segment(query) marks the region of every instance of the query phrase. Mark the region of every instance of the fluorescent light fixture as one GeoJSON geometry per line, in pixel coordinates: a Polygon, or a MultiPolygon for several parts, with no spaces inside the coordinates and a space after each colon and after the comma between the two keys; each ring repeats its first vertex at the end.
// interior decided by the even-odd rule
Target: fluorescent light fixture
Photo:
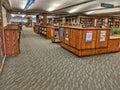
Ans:
{"type": "Polygon", "coordinates": [[[34,18],[37,16],[32,16],[34,18]]]}
{"type": "Polygon", "coordinates": [[[91,14],[95,12],[96,11],[90,11],[88,12],[84,13],[86,14],[91,14]]]}
{"type": "Polygon", "coordinates": [[[48,9],[48,11],[52,11],[56,9],[53,7],[52,7],[48,9]]]}
{"type": "Polygon", "coordinates": [[[61,5],[59,3],[55,3],[50,6],[53,6],[49,8],[48,11],[52,11],[56,9],[54,8],[56,8],[61,5]]]}
{"type": "Polygon", "coordinates": [[[51,6],[57,7],[61,5],[58,3],[56,3],[51,6]]]}
{"type": "Polygon", "coordinates": [[[72,13],[73,13],[77,11],[79,9],[73,9],[67,12],[72,13]]]}
{"type": "Polygon", "coordinates": [[[13,17],[15,17],[15,15],[13,14],[10,15],[13,17]]]}
{"type": "Polygon", "coordinates": [[[33,4],[35,0],[29,0],[24,9],[24,11],[28,10],[29,7],[33,4]]]}
{"type": "Polygon", "coordinates": [[[20,16],[25,17],[27,15],[22,15],[20,16]]]}

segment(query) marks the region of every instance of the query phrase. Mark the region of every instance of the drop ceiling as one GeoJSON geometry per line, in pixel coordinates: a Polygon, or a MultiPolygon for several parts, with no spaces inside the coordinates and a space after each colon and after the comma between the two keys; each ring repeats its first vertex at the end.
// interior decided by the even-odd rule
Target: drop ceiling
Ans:
{"type": "MultiPolygon", "coordinates": [[[[88,14],[86,13],[90,11],[94,11],[95,12],[91,13],[91,15],[100,14],[113,13],[113,14],[115,13],[120,14],[120,0],[35,0],[35,1],[29,8],[26,12],[32,12],[30,13],[34,12],[37,13],[35,12],[42,13],[48,13],[63,14],[71,14],[75,13],[82,14],[80,13],[84,14],[88,14]],[[100,3],[105,3],[112,4],[116,7],[112,8],[105,8],[100,6],[100,3]]],[[[10,5],[10,6],[9,10],[12,11],[23,11],[26,5],[29,0],[8,0],[10,5]]]]}

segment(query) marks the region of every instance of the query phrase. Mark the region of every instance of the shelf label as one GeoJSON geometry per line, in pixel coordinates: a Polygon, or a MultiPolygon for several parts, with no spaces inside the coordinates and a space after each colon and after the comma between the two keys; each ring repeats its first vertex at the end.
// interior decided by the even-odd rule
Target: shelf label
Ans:
{"type": "Polygon", "coordinates": [[[104,31],[102,30],[100,34],[100,41],[103,42],[105,41],[106,37],[106,31],[104,31]]]}
{"type": "Polygon", "coordinates": [[[87,31],[86,36],[86,42],[92,42],[92,34],[93,36],[92,31],[87,31]]]}

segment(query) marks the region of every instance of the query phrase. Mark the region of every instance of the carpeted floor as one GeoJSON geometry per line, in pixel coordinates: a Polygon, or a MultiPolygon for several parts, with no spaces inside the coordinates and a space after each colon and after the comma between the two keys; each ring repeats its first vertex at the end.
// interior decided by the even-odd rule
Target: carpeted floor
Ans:
{"type": "Polygon", "coordinates": [[[4,69],[0,77],[0,90],[120,90],[120,53],[109,54],[94,56],[87,57],[81,58],[60,47],[58,44],[51,43],[51,41],[44,38],[34,33],[32,29],[28,29],[24,28],[22,32],[21,39],[21,53],[19,56],[15,57],[7,58],[4,69]]]}

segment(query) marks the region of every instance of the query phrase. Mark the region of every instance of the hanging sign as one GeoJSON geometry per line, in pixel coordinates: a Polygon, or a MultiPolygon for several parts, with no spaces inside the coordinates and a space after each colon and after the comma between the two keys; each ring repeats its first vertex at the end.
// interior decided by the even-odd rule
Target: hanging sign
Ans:
{"type": "Polygon", "coordinates": [[[65,39],[68,40],[69,40],[69,32],[66,32],[66,36],[65,39]]]}
{"type": "Polygon", "coordinates": [[[87,31],[86,36],[86,42],[92,42],[92,31],[87,31]]]}
{"type": "Polygon", "coordinates": [[[106,31],[101,31],[100,36],[100,40],[101,42],[105,41],[106,37],[106,31]]]}
{"type": "Polygon", "coordinates": [[[101,7],[109,8],[113,8],[115,6],[113,4],[103,3],[101,3],[101,7]]]}

